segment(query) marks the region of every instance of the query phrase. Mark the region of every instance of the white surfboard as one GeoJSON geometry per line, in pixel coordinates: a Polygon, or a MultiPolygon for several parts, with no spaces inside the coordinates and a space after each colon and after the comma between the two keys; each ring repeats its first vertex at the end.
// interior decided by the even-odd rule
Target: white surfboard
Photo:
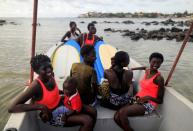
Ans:
{"type": "Polygon", "coordinates": [[[64,42],[58,42],[58,43],[50,48],[46,53],[47,56],[50,57],[51,61],[53,57],[53,56],[56,51],[63,43],[64,42]]]}
{"type": "Polygon", "coordinates": [[[67,76],[71,75],[70,74],[71,67],[73,63],[77,63],[80,62],[80,57],[78,51],[73,47],[69,45],[63,45],[59,47],[56,51],[53,56],[53,62],[52,60],[53,69],[55,77],[55,78],[60,89],[62,88],[62,85],[67,76]]]}
{"type": "Polygon", "coordinates": [[[106,44],[102,45],[99,47],[99,54],[103,68],[105,69],[103,70],[108,69],[111,67],[111,58],[114,57],[114,56],[117,51],[118,50],[114,47],[110,45],[106,44]]]}

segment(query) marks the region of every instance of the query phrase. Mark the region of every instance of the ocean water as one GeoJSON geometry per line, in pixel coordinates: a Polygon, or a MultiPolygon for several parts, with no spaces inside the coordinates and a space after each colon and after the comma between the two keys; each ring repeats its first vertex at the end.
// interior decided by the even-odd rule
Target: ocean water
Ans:
{"type": "MultiPolygon", "coordinates": [[[[69,21],[76,21],[78,26],[82,32],[87,32],[87,24],[92,21],[97,21],[96,27],[97,27],[97,36],[103,36],[105,43],[111,44],[120,49],[128,52],[131,57],[140,63],[145,66],[149,66],[148,62],[148,58],[151,53],[156,51],[161,52],[164,56],[165,60],[160,69],[163,74],[165,80],[171,68],[174,60],[181,46],[182,42],[168,41],[164,39],[159,41],[155,40],[145,40],[133,41],[128,37],[124,37],[119,33],[104,32],[104,28],[123,29],[135,30],[138,28],[143,28],[148,30],[157,29],[161,27],[160,25],[156,26],[146,26],[141,24],[141,22],[146,21],[161,21],[166,19],[130,19],[136,23],[132,25],[128,25],[120,23],[104,23],[104,21],[110,21],[114,22],[117,21],[121,22],[129,19],[107,18],[87,19],[89,18],[41,18],[37,20],[41,25],[37,27],[36,53],[45,53],[50,47],[59,42],[62,37],[69,28],[69,21]],[[86,23],[79,23],[83,21],[86,23]]],[[[3,18],[10,22],[14,22],[18,24],[16,25],[7,24],[0,27],[0,93],[0,130],[2,130],[9,117],[7,110],[7,106],[11,100],[15,98],[17,94],[23,90],[26,82],[29,78],[30,66],[29,62],[30,60],[31,49],[32,19],[28,18],[3,18]]],[[[193,102],[193,87],[192,89],[193,82],[192,77],[193,79],[193,43],[188,43],[184,51],[175,71],[171,81],[169,84],[171,86],[187,98],[193,102]]],[[[172,26],[167,26],[164,28],[168,28],[172,26]]]]}

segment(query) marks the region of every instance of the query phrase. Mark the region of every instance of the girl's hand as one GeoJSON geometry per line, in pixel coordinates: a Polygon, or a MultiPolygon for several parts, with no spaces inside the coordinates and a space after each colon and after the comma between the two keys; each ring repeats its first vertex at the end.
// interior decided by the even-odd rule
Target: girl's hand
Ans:
{"type": "Polygon", "coordinates": [[[51,110],[48,109],[47,106],[43,105],[39,105],[40,107],[41,112],[40,115],[42,114],[44,116],[42,116],[45,120],[49,121],[51,119],[52,115],[51,110]]]}
{"type": "Polygon", "coordinates": [[[148,96],[143,96],[145,97],[140,97],[138,101],[143,104],[143,103],[147,103],[150,99],[150,97],[148,96]]]}
{"type": "Polygon", "coordinates": [[[65,113],[61,116],[63,117],[61,118],[65,125],[67,121],[67,115],[65,113]]]}

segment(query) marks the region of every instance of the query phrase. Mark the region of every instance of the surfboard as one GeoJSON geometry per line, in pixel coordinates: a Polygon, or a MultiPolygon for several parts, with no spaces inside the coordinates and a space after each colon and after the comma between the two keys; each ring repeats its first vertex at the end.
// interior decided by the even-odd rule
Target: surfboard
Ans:
{"type": "Polygon", "coordinates": [[[62,84],[66,78],[66,77],[70,75],[70,73],[71,67],[73,63],[77,63],[80,62],[80,58],[79,53],[77,50],[77,49],[70,45],[65,45],[67,44],[60,46],[56,51],[54,54],[52,63],[53,67],[53,71],[55,76],[55,78],[60,89],[62,86],[62,84]]]}
{"type": "MultiPolygon", "coordinates": [[[[73,40],[68,40],[65,44],[65,45],[69,45],[74,47],[79,53],[80,54],[81,47],[80,46],[76,41],[72,39],[73,40]]],[[[81,63],[83,60],[83,59],[81,55],[80,56],[81,63]]]]}
{"type": "Polygon", "coordinates": [[[115,54],[117,51],[117,49],[115,47],[108,44],[103,44],[105,45],[101,45],[99,48],[99,54],[102,66],[104,70],[109,69],[111,66],[111,58],[115,56],[115,54]]]}
{"type": "Polygon", "coordinates": [[[98,83],[100,83],[102,78],[103,78],[104,74],[104,70],[100,59],[99,51],[99,47],[105,43],[102,41],[98,41],[95,45],[96,56],[96,60],[95,61],[94,66],[97,76],[98,83]]]}
{"type": "Polygon", "coordinates": [[[52,59],[52,55],[53,56],[55,51],[62,45],[63,45],[63,42],[58,42],[58,43],[50,48],[46,53],[47,56],[51,58],[49,59],[52,59]]]}

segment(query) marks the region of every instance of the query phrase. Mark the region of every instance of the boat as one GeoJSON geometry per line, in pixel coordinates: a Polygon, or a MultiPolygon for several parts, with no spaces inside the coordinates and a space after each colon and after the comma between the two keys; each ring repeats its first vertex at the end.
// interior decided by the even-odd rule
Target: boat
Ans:
{"type": "MultiPolygon", "coordinates": [[[[192,131],[193,127],[192,120],[193,122],[193,103],[188,100],[176,91],[171,87],[165,87],[166,89],[165,91],[164,102],[153,114],[149,115],[128,118],[133,129],[137,131],[192,131]]],[[[65,78],[64,76],[68,76],[70,67],[73,62],[80,62],[81,58],[77,54],[79,54],[79,50],[76,45],[76,42],[71,41],[64,45],[59,44],[55,46],[51,47],[47,54],[52,60],[53,65],[56,79],[60,88],[61,86],[61,82],[63,82],[65,78]],[[63,52],[68,51],[68,55],[63,52]],[[60,76],[62,72],[65,75],[60,76]],[[76,54],[72,56],[72,53],[76,54]],[[64,58],[68,56],[70,58],[64,58]],[[61,61],[62,58],[65,61],[61,61]]],[[[20,113],[12,114],[5,127],[3,131],[62,131],[77,131],[79,126],[71,127],[55,127],[41,121],[36,111],[30,111],[32,112],[20,113]]],[[[96,107],[98,112],[97,121],[94,131],[109,130],[118,131],[122,131],[115,123],[113,118],[115,111],[97,105],[96,107]]],[[[134,72],[134,82],[135,88],[139,89],[138,84],[144,74],[144,71],[136,70],[134,72]]],[[[130,68],[142,66],[139,63],[132,59],[130,59],[130,68]]],[[[113,55],[107,52],[105,55],[113,55]]],[[[100,47],[105,45],[100,43],[100,47]]],[[[114,50],[112,46],[111,51],[114,50]]],[[[98,56],[100,57],[100,53],[98,56]]],[[[106,64],[108,65],[108,61],[106,64]]],[[[102,69],[97,69],[100,70],[102,69]]]]}
{"type": "MultiPolygon", "coordinates": [[[[151,115],[147,115],[135,117],[129,117],[131,127],[137,131],[193,131],[193,126],[192,122],[193,120],[193,103],[180,94],[176,91],[170,86],[165,86],[165,91],[164,100],[163,104],[159,105],[158,109],[153,113],[151,115]]],[[[11,115],[3,130],[4,131],[64,131],[77,131],[79,126],[71,127],[54,127],[42,122],[38,115],[37,111],[29,111],[31,112],[19,113],[15,113],[11,115]]],[[[113,118],[115,111],[97,105],[96,107],[98,112],[96,125],[95,126],[94,131],[102,131],[107,130],[118,131],[123,130],[117,126],[113,118]]],[[[72,50],[77,53],[78,49],[73,45],[69,44],[65,45],[60,44],[50,48],[47,54],[52,60],[55,53],[59,55],[58,59],[65,57],[60,53],[67,49],[72,50]]],[[[35,53],[35,46],[37,15],[37,6],[38,0],[34,0],[33,26],[32,37],[32,58],[35,53]]],[[[188,40],[188,38],[193,28],[193,24],[192,24],[185,38],[181,49],[175,61],[172,69],[169,74],[168,78],[166,81],[167,85],[169,81],[182,52],[184,47],[188,40]]],[[[135,88],[138,89],[139,88],[138,84],[144,74],[144,71],[137,70],[133,71],[134,75],[134,81],[133,83],[135,88]]],[[[65,70],[60,77],[60,71],[56,76],[56,80],[60,87],[61,83],[69,73],[68,67],[73,62],[69,60],[67,62],[71,62],[68,66],[64,68],[65,70]]],[[[130,68],[141,66],[139,63],[132,59],[130,59],[130,68]]],[[[102,61],[101,63],[101,59],[98,64],[95,65],[95,69],[98,70],[98,73],[101,74],[101,67],[102,61]]],[[[81,56],[77,57],[73,56],[74,63],[81,61],[81,56]]],[[[57,68],[61,66],[62,64],[54,63],[54,59],[52,64],[55,64],[55,72],[57,72],[57,68]]],[[[33,77],[32,69],[31,71],[30,82],[33,77]]],[[[98,79],[100,82],[102,75],[98,79]]],[[[107,53],[106,56],[111,55],[107,53]]],[[[109,66],[103,66],[104,68],[109,66]]]]}

